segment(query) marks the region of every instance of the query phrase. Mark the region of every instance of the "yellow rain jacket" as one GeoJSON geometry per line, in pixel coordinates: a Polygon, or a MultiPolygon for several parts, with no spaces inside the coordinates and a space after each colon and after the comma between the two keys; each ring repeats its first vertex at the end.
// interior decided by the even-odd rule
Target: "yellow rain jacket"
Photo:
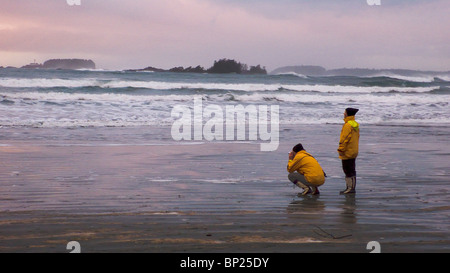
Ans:
{"type": "Polygon", "coordinates": [[[355,120],[355,116],[349,116],[344,119],[345,123],[343,126],[340,137],[339,147],[338,150],[339,154],[339,158],[342,160],[354,159],[358,156],[359,148],[359,139],[360,135],[359,124],[355,120]]]}
{"type": "Polygon", "coordinates": [[[305,176],[306,180],[310,183],[317,186],[323,185],[325,181],[325,178],[323,170],[315,158],[304,150],[298,152],[293,160],[290,160],[287,166],[287,170],[290,174],[296,171],[305,176]]]}

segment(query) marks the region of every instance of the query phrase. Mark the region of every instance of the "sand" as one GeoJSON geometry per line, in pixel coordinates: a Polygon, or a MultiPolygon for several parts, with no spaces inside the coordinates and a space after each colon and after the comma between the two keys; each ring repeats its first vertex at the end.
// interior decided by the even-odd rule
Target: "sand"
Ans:
{"type": "Polygon", "coordinates": [[[356,195],[338,195],[344,187],[343,173],[336,151],[340,125],[301,125],[282,128],[280,146],[276,152],[260,152],[258,143],[244,142],[176,142],[170,139],[170,127],[53,129],[35,128],[2,128],[4,134],[0,139],[0,252],[46,252],[67,253],[67,242],[79,241],[82,252],[211,253],[242,253],[355,252],[368,253],[367,244],[371,241],[380,242],[382,252],[450,252],[450,212],[449,183],[450,167],[449,127],[383,126],[362,126],[360,156],[357,161],[358,182],[356,195]],[[298,142],[302,142],[307,150],[317,158],[329,175],[320,196],[297,197],[300,189],[294,189],[287,179],[286,165],[288,152],[298,142]]]}

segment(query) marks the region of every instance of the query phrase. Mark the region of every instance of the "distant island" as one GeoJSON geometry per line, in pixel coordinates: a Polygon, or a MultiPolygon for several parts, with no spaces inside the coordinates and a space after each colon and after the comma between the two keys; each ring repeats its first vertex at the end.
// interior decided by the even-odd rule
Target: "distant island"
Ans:
{"type": "Polygon", "coordinates": [[[368,77],[379,76],[392,74],[406,76],[420,76],[427,75],[446,74],[450,73],[450,71],[445,72],[431,71],[422,71],[403,69],[376,69],[354,68],[344,68],[334,69],[328,70],[323,67],[319,66],[303,65],[298,66],[287,66],[278,68],[269,73],[274,75],[279,74],[284,74],[293,73],[300,74],[306,76],[345,76],[368,77]]]}
{"type": "Polygon", "coordinates": [[[200,66],[192,67],[192,66],[185,68],[181,66],[172,68],[167,70],[153,67],[150,66],[142,69],[129,69],[124,71],[135,72],[165,72],[188,73],[200,73],[223,74],[233,73],[238,74],[267,74],[266,68],[260,65],[247,67],[248,65],[229,59],[222,59],[214,62],[213,66],[208,69],[206,69],[200,66]]]}
{"type": "MultiPolygon", "coordinates": [[[[313,65],[306,65],[286,66],[280,67],[268,73],[265,67],[260,65],[250,66],[231,59],[225,59],[216,60],[210,68],[206,69],[200,65],[193,67],[194,66],[184,67],[180,66],[167,69],[163,69],[150,66],[140,69],[129,69],[123,70],[129,72],[162,72],[185,73],[199,73],[222,74],[235,73],[233,74],[255,75],[259,74],[264,75],[292,74],[292,73],[305,76],[319,77],[322,76],[344,76],[367,77],[372,77],[396,75],[411,77],[449,75],[450,71],[426,71],[406,69],[381,69],[359,68],[349,68],[327,69],[321,66],[313,65]]],[[[42,64],[34,62],[21,67],[24,69],[65,69],[69,70],[84,69],[96,69],[96,65],[93,60],[81,59],[51,59],[46,61],[42,64]]],[[[0,66],[0,69],[7,68],[16,68],[9,66],[0,66]]]]}
{"type": "Polygon", "coordinates": [[[66,69],[70,70],[83,69],[95,69],[96,67],[95,63],[91,60],[77,59],[50,59],[41,64],[34,62],[27,65],[21,67],[21,68],[28,69],[66,69]]]}

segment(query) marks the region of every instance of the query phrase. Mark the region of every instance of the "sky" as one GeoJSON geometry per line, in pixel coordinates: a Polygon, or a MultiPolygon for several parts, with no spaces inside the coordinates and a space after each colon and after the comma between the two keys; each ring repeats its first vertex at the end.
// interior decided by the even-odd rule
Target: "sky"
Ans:
{"type": "Polygon", "coordinates": [[[449,71],[450,65],[450,0],[380,0],[381,5],[368,5],[367,0],[165,0],[81,0],[81,5],[69,5],[70,0],[0,0],[0,66],[21,66],[35,61],[40,63],[53,58],[73,58],[92,59],[100,69],[132,69],[150,66],[167,69],[177,66],[201,66],[208,68],[217,60],[224,58],[233,59],[249,65],[263,65],[270,71],[282,66],[295,65],[319,65],[329,69],[346,67],[351,68],[397,68],[423,70],[449,71]]]}

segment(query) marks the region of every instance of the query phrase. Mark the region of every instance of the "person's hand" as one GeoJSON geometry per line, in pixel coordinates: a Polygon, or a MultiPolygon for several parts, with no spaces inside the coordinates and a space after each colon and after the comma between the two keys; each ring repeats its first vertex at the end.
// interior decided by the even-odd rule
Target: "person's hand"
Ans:
{"type": "Polygon", "coordinates": [[[295,156],[295,154],[292,150],[289,154],[289,160],[293,160],[295,156]]]}

